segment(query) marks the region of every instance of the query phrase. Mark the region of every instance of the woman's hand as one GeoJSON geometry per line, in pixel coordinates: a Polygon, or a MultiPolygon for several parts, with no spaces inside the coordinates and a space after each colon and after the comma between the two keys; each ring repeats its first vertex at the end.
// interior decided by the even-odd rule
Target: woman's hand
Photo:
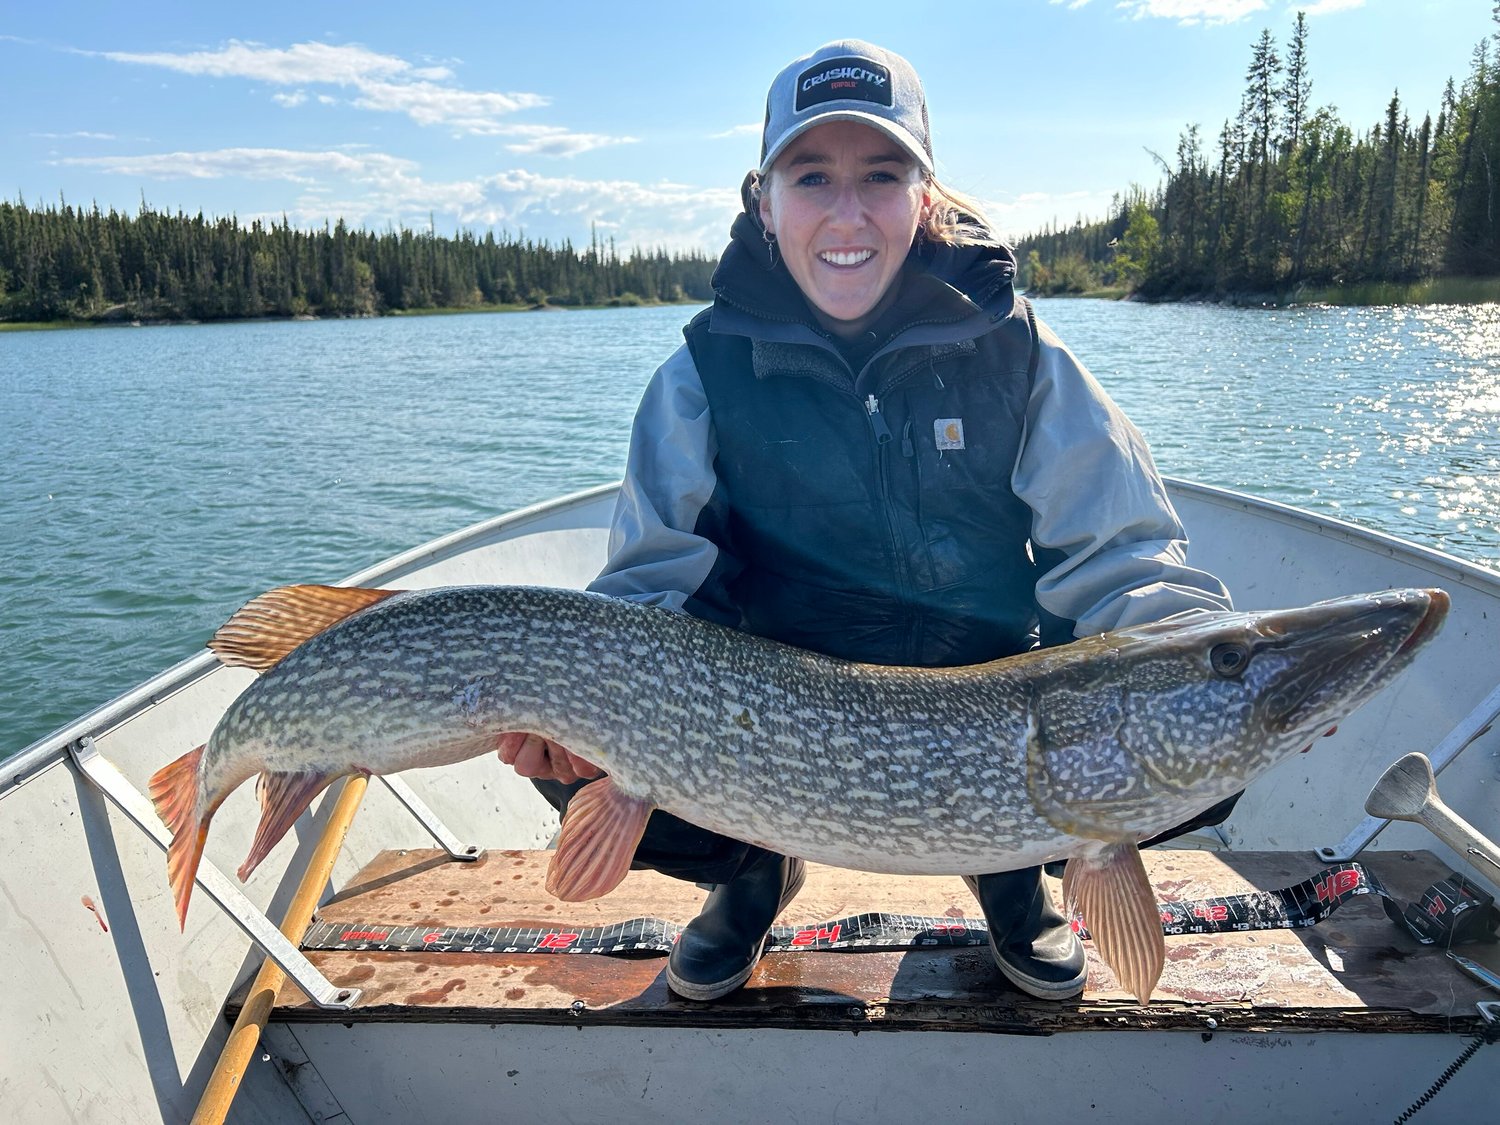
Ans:
{"type": "Polygon", "coordinates": [[[572,753],[560,745],[539,735],[526,732],[507,732],[499,736],[498,753],[502,762],[513,766],[520,776],[541,780],[551,780],[566,784],[602,776],[604,771],[572,753]]]}

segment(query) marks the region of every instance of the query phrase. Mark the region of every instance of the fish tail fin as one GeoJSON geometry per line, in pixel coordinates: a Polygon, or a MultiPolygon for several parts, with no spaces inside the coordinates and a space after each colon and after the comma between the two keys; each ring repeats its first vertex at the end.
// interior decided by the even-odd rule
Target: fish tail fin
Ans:
{"type": "Polygon", "coordinates": [[[626,795],[616,788],[612,778],[606,777],[581,788],[570,800],[560,831],[557,849],[550,863],[545,884],[547,892],[564,901],[580,901],[600,897],[616,887],[627,874],[652,809],[651,803],[626,795]]]}
{"type": "Polygon", "coordinates": [[[1160,977],[1165,961],[1165,947],[1160,912],[1136,844],[1117,843],[1106,846],[1100,854],[1071,857],[1064,872],[1063,893],[1070,910],[1080,910],[1101,958],[1108,964],[1120,984],[1143,1004],[1147,1004],[1160,977]]]}
{"type": "Polygon", "coordinates": [[[262,772],[257,783],[257,794],[260,800],[262,813],[249,854],[237,873],[242,882],[248,878],[316,797],[338,775],[324,772],[262,772]]]}
{"type": "Polygon", "coordinates": [[[157,812],[173,835],[167,851],[167,869],[174,896],[180,928],[185,929],[185,919],[196,874],[204,849],[211,810],[202,816],[198,812],[199,769],[205,746],[201,745],[153,773],[149,783],[149,792],[157,812]]]}

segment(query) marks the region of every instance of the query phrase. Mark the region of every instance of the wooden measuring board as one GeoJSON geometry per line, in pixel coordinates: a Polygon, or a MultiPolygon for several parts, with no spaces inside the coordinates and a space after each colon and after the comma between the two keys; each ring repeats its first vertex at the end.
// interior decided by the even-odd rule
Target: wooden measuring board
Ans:
{"type": "MultiPolygon", "coordinates": [[[[893,952],[792,952],[767,954],[743,989],[711,1004],[683,1000],[666,989],[664,955],[569,955],[565,935],[638,917],[685,923],[695,916],[706,892],[650,872],[633,872],[610,896],[587,903],[562,903],[542,890],[549,852],[493,851],[475,863],[455,863],[438,851],[382,852],[317,917],[344,927],[357,943],[402,926],[430,927],[433,933],[466,927],[511,928],[555,937],[551,953],[381,951],[374,948],[310,951],[306,954],[334,984],[365,990],[353,1012],[321,1013],[290,984],[281,991],[273,1020],[571,1023],[653,1026],[989,1030],[1040,1034],[1101,1028],[1470,1032],[1480,1026],[1475,1002],[1500,998],[1458,970],[1440,949],[1421,945],[1387,918],[1374,894],[1352,899],[1316,927],[1168,937],[1166,968],[1148,1006],[1123,991],[1090,946],[1089,984],[1081,999],[1059,1003],[1033,1000],[1006,984],[985,947],[922,947],[893,952]]],[[[796,927],[869,913],[979,920],[978,905],[959,879],[875,875],[810,865],[806,885],[778,922],[796,927]]],[[[1311,854],[1151,849],[1142,854],[1160,900],[1193,900],[1291,886],[1321,870],[1311,854]]],[[[1431,853],[1375,852],[1360,859],[1402,903],[1413,901],[1448,872],[1431,853]]],[[[1500,946],[1465,945],[1465,956],[1500,971],[1500,946]]]]}

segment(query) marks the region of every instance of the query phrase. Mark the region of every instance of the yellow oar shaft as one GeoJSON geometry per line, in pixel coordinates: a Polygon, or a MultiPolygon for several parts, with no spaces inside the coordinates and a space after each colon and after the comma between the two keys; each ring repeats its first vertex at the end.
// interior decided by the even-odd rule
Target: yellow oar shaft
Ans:
{"type": "MultiPolygon", "coordinates": [[[[286,974],[268,957],[262,964],[192,1118],[193,1125],[223,1125],[250,1062],[286,974]]],[[[346,778],[324,830],[279,929],[289,940],[296,941],[303,935],[334,866],[354,816],[367,787],[369,778],[359,775],[346,778]]]]}

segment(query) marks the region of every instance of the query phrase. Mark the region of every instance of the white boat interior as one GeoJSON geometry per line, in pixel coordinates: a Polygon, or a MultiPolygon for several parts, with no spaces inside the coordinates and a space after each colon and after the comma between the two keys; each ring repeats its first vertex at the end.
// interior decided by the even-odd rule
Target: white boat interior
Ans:
{"type": "MultiPolygon", "coordinates": [[[[1455,946],[1478,974],[1389,920],[1375,895],[1357,897],[1311,928],[1168,937],[1168,965],[1148,1005],[1125,994],[1094,956],[1082,1000],[1035,1002],[1005,985],[980,947],[768,953],[744,990],[710,1005],[668,994],[664,957],[374,949],[390,929],[515,928],[565,934],[638,917],[691,919],[704,891],[640,871],[604,900],[566,905],[546,896],[541,874],[558,821],[527,783],[491,755],[320,798],[243,887],[219,874],[238,867],[260,812],[248,785],[217,811],[185,932],[179,932],[155,825],[138,823],[150,774],[202,741],[252,673],[221,666],[205,651],[0,764],[0,933],[8,965],[0,1023],[0,1121],[319,1122],[675,1120],[865,1120],[1026,1121],[1059,1116],[1142,1122],[1173,1112],[1213,1121],[1257,1121],[1278,1113],[1318,1122],[1391,1119],[1420,1099],[1465,1050],[1472,1058],[1420,1111],[1419,1121],[1493,1121],[1500,1101],[1500,1045],[1473,1046],[1500,1018],[1500,945],[1455,946]],[[282,957],[302,982],[251,983],[265,956],[246,930],[273,942],[309,871],[319,918],[350,936],[344,947],[282,957]],[[263,1035],[242,1013],[269,1014],[263,1035]],[[245,1066],[219,1066],[238,1044],[245,1066]]],[[[1274,608],[1389,587],[1440,586],[1453,598],[1445,629],[1410,670],[1327,739],[1253,783],[1223,828],[1146,854],[1155,887],[1164,899],[1195,899],[1291,886],[1342,860],[1363,863],[1404,904],[1453,871],[1494,895],[1500,880],[1479,849],[1456,850],[1422,823],[1368,817],[1364,800],[1390,764],[1416,750],[1432,759],[1443,804],[1480,838],[1500,839],[1500,574],[1390,537],[1235,493],[1173,480],[1170,489],[1192,537],[1193,561],[1223,577],[1241,608],[1274,608]]],[[[474,582],[584,586],[603,562],[615,488],[603,487],[501,517],[418,548],[349,578],[348,584],[410,588],[474,582]]],[[[962,882],[817,869],[782,920],[793,927],[870,912],[952,918],[979,913],[962,882]]]]}

